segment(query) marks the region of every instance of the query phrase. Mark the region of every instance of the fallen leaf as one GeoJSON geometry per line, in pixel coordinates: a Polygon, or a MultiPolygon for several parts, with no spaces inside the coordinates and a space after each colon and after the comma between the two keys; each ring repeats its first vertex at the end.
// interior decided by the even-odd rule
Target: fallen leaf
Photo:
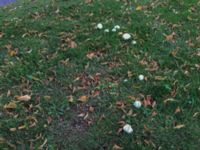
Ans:
{"type": "Polygon", "coordinates": [[[11,128],[9,130],[12,132],[14,132],[18,129],[15,128],[11,128]]]}
{"type": "Polygon", "coordinates": [[[0,137],[0,144],[6,143],[6,139],[5,139],[2,137],[0,137]]]}
{"type": "Polygon", "coordinates": [[[143,6],[137,6],[136,9],[137,11],[141,11],[143,8],[143,6]]]}
{"type": "Polygon", "coordinates": [[[50,124],[51,124],[52,120],[53,120],[52,117],[48,116],[47,119],[47,123],[50,124]]]}
{"type": "Polygon", "coordinates": [[[133,73],[130,71],[127,72],[129,78],[133,76],[133,73]]]}
{"type": "Polygon", "coordinates": [[[85,0],[85,3],[88,4],[92,3],[93,0],[85,0]]]}
{"type": "Polygon", "coordinates": [[[154,102],[151,96],[150,95],[146,96],[147,97],[143,100],[143,104],[145,107],[149,106],[153,106],[153,102],[154,102]]]}
{"type": "Polygon", "coordinates": [[[4,109],[13,109],[17,107],[16,103],[13,101],[12,102],[8,102],[10,103],[4,105],[4,109]]]}
{"type": "Polygon", "coordinates": [[[83,102],[84,102],[88,101],[88,97],[84,95],[85,96],[80,96],[78,100],[78,101],[83,102]]]}
{"type": "Polygon", "coordinates": [[[176,34],[174,31],[172,34],[168,35],[165,36],[166,41],[171,41],[175,38],[174,37],[176,34]]]}
{"type": "Polygon", "coordinates": [[[112,149],[115,150],[121,150],[124,149],[120,146],[116,144],[115,143],[112,149]]]}
{"type": "Polygon", "coordinates": [[[156,76],[155,75],[155,80],[162,81],[162,80],[166,80],[167,78],[168,77],[156,76]]]}
{"type": "Polygon", "coordinates": [[[120,109],[122,109],[126,106],[125,105],[123,101],[117,101],[116,103],[116,107],[120,109]]]}
{"type": "Polygon", "coordinates": [[[96,55],[94,52],[89,52],[86,56],[87,58],[92,59],[97,56],[96,55]]]}
{"type": "Polygon", "coordinates": [[[22,125],[17,128],[20,130],[26,128],[26,126],[24,125],[22,125]]]}
{"type": "Polygon", "coordinates": [[[180,107],[177,107],[174,113],[176,114],[177,113],[181,112],[181,111],[180,107]]]}
{"type": "Polygon", "coordinates": [[[173,128],[175,129],[179,129],[185,127],[185,125],[183,124],[179,124],[181,125],[177,125],[173,128]]]}
{"type": "Polygon", "coordinates": [[[176,102],[178,101],[172,98],[169,98],[165,100],[164,101],[165,105],[167,102],[176,102]]]}
{"type": "Polygon", "coordinates": [[[25,96],[16,96],[16,99],[20,101],[28,101],[32,98],[28,95],[23,95],[25,96]]]}
{"type": "Polygon", "coordinates": [[[51,98],[52,97],[47,95],[43,97],[45,98],[44,99],[47,101],[49,101],[51,98]]]}
{"type": "Polygon", "coordinates": [[[18,53],[18,49],[10,49],[9,51],[8,49],[8,54],[12,57],[17,55],[18,53]]]}
{"type": "Polygon", "coordinates": [[[76,42],[75,41],[71,41],[68,43],[69,45],[68,44],[69,48],[76,48],[77,46],[76,42]]]}
{"type": "Polygon", "coordinates": [[[199,112],[195,112],[193,115],[193,117],[195,117],[199,115],[200,113],[199,112]]]}
{"type": "Polygon", "coordinates": [[[89,108],[89,112],[92,112],[90,113],[94,112],[94,107],[90,106],[89,108]]]}
{"type": "Polygon", "coordinates": [[[73,96],[71,95],[67,97],[69,103],[70,101],[70,103],[74,102],[73,96]]]}
{"type": "Polygon", "coordinates": [[[4,35],[4,33],[0,32],[0,37],[1,39],[4,35]]]}
{"type": "Polygon", "coordinates": [[[100,91],[93,91],[92,93],[92,97],[97,97],[100,93],[100,91]]]}

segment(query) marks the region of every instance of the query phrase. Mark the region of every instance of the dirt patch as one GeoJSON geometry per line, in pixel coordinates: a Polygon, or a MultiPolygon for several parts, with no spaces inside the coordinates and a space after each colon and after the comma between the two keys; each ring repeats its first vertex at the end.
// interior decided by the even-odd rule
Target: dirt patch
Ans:
{"type": "Polygon", "coordinates": [[[73,106],[68,110],[66,111],[66,115],[70,116],[71,117],[67,118],[64,116],[61,117],[60,120],[53,124],[50,130],[53,134],[57,145],[57,149],[61,149],[64,147],[71,145],[75,145],[81,149],[81,142],[83,138],[87,135],[87,131],[90,125],[90,115],[88,114],[89,108],[91,106],[84,104],[77,104],[73,106]]]}

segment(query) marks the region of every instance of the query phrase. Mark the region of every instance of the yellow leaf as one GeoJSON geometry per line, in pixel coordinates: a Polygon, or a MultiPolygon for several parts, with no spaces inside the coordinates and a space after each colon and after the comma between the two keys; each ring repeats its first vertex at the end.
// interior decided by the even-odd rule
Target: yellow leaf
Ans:
{"type": "Polygon", "coordinates": [[[4,105],[4,109],[13,109],[17,107],[16,103],[13,101],[12,102],[8,102],[10,103],[4,105]]]}
{"type": "Polygon", "coordinates": [[[140,11],[144,8],[141,6],[137,6],[136,9],[138,11],[140,11]]]}
{"type": "Polygon", "coordinates": [[[175,129],[179,129],[185,127],[185,125],[183,124],[179,124],[181,125],[177,125],[173,128],[175,129]]]}
{"type": "Polygon", "coordinates": [[[81,102],[85,102],[88,101],[88,97],[86,96],[80,96],[78,100],[81,102]]]}
{"type": "Polygon", "coordinates": [[[16,96],[17,100],[22,101],[28,101],[32,98],[28,95],[23,95],[25,96],[18,96],[17,97],[16,96]]]}
{"type": "Polygon", "coordinates": [[[12,57],[17,55],[18,51],[16,50],[8,50],[8,54],[12,57]]]}

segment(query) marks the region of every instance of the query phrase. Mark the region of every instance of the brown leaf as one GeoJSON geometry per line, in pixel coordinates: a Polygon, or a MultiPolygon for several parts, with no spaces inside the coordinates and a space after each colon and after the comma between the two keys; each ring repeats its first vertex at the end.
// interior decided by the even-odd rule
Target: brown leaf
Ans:
{"type": "Polygon", "coordinates": [[[92,3],[94,1],[92,0],[85,0],[85,3],[88,4],[92,3]]]}
{"type": "Polygon", "coordinates": [[[96,97],[99,96],[100,92],[101,91],[93,91],[92,93],[92,97],[96,97]]]}
{"type": "Polygon", "coordinates": [[[120,109],[122,109],[126,106],[125,105],[123,101],[117,101],[116,103],[116,107],[120,109]]]}
{"type": "Polygon", "coordinates": [[[129,78],[133,76],[133,73],[130,71],[127,72],[129,78]]]}
{"type": "Polygon", "coordinates": [[[87,102],[88,101],[88,97],[84,95],[82,96],[80,96],[78,100],[78,101],[83,102],[87,102]]]}
{"type": "Polygon", "coordinates": [[[116,144],[114,144],[112,149],[115,150],[121,150],[124,149],[120,146],[116,144]]]}
{"type": "Polygon", "coordinates": [[[28,101],[32,98],[28,95],[23,95],[25,96],[16,96],[16,99],[20,101],[28,101]]]}
{"type": "Polygon", "coordinates": [[[143,101],[143,103],[145,107],[149,106],[153,106],[153,102],[154,102],[151,96],[150,95],[146,96],[146,97],[143,101]]]}
{"type": "Polygon", "coordinates": [[[185,125],[184,124],[181,124],[177,125],[173,128],[175,129],[179,129],[185,127],[185,125]]]}
{"type": "Polygon", "coordinates": [[[90,106],[89,108],[89,112],[92,112],[90,113],[94,112],[94,107],[90,106]]]}
{"type": "Polygon", "coordinates": [[[165,36],[166,41],[171,41],[175,38],[174,37],[176,34],[174,31],[172,34],[168,35],[165,36]]]}
{"type": "Polygon", "coordinates": [[[12,102],[8,102],[10,103],[4,105],[4,109],[13,109],[17,107],[16,103],[13,101],[12,102]]]}
{"type": "Polygon", "coordinates": [[[76,42],[71,40],[70,42],[69,40],[68,47],[71,48],[76,48],[77,46],[76,42]]]}
{"type": "Polygon", "coordinates": [[[18,49],[10,49],[9,51],[8,49],[8,54],[12,57],[17,55],[18,53],[18,49]]]}
{"type": "Polygon", "coordinates": [[[13,47],[12,46],[11,44],[7,44],[6,46],[5,44],[5,49],[6,47],[8,51],[9,50],[13,47]]]}
{"type": "Polygon", "coordinates": [[[87,58],[92,59],[97,56],[96,55],[94,52],[89,52],[86,56],[87,58]]]}
{"type": "Polygon", "coordinates": [[[180,107],[177,107],[174,113],[176,114],[180,112],[181,112],[181,111],[180,107]]]}
{"type": "Polygon", "coordinates": [[[68,102],[72,103],[73,102],[74,102],[73,96],[71,95],[67,97],[68,102]]]}
{"type": "Polygon", "coordinates": [[[48,115],[47,120],[48,125],[51,124],[51,123],[53,119],[49,116],[48,115]]]}
{"type": "Polygon", "coordinates": [[[1,39],[4,35],[4,33],[0,32],[0,37],[1,39]]]}

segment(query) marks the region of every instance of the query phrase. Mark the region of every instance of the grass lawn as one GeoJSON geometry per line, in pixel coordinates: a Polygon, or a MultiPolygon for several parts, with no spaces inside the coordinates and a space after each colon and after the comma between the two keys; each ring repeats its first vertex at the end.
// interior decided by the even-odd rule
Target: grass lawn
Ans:
{"type": "Polygon", "coordinates": [[[145,150],[155,149],[160,150],[197,150],[200,146],[200,4],[199,0],[136,0],[132,1],[120,0],[37,0],[33,1],[18,0],[18,3],[0,8],[0,144],[0,149],[5,150],[9,149],[30,150],[38,149],[59,150],[145,150]],[[133,131],[130,135],[123,130],[124,124],[131,124],[133,131]],[[125,32],[131,34],[131,39],[125,41],[122,37],[125,32]],[[142,103],[141,108],[137,108],[132,105],[136,100],[142,103]],[[117,24],[122,27],[115,32],[110,30],[117,24]],[[98,23],[103,23],[103,29],[96,29],[98,23]],[[139,80],[139,75],[144,75],[144,80],[139,80]],[[108,28],[110,32],[103,31],[108,28]]]}

